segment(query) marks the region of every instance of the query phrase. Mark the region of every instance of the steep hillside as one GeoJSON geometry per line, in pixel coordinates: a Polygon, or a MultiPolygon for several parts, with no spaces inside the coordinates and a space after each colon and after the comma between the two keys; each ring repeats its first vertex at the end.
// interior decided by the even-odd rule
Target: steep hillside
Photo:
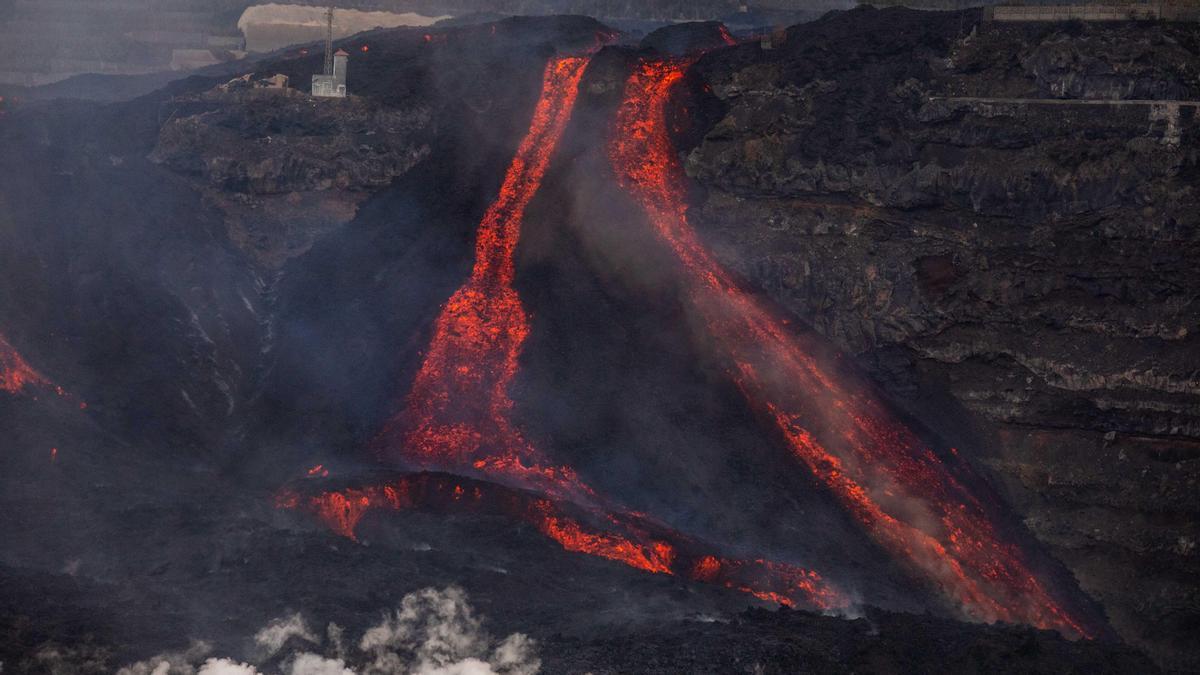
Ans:
{"type": "MultiPolygon", "coordinates": [[[[0,456],[0,658],[20,671],[56,665],[99,673],[204,639],[210,650],[279,670],[286,662],[254,651],[255,630],[294,613],[359,634],[420,589],[461,586],[489,618],[490,631],[533,635],[547,672],[765,672],[1024,668],[1036,672],[1180,672],[1195,667],[1197,380],[1197,109],[1140,100],[1200,100],[1200,41],[1191,25],[993,27],[977,15],[858,9],[742,44],[715,22],[674,26],[633,45],[586,17],[523,18],[473,26],[374,31],[338,43],[351,54],[349,100],[314,100],[302,90],[322,58],[297,52],[253,64],[246,78],[194,77],[117,104],[31,101],[6,108],[0,127],[0,419],[7,433],[0,456]],[[259,86],[281,74],[291,88],[259,86]],[[1128,105],[1077,103],[1117,97],[1128,105]]],[[[322,654],[359,667],[373,655],[327,637],[322,654]]]]}
{"type": "Polygon", "coordinates": [[[1162,105],[1098,106],[961,99],[1200,99],[1196,65],[1200,36],[1193,25],[998,26],[901,11],[861,11],[789,31],[787,45],[765,54],[751,45],[709,56],[696,69],[710,121],[689,138],[688,170],[703,191],[695,210],[720,258],[860,360],[912,415],[977,449],[1033,531],[1074,571],[1084,588],[1103,602],[1118,629],[1175,664],[1196,663],[1187,635],[1196,620],[1197,461],[1200,445],[1195,355],[1199,353],[1196,257],[1200,250],[1197,108],[1184,107],[1169,121],[1162,105]]]}

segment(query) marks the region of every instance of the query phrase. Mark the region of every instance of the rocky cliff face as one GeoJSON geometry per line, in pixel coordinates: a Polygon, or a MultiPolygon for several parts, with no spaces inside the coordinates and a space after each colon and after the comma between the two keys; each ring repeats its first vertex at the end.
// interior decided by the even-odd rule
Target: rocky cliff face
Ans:
{"type": "Polygon", "coordinates": [[[192,179],[209,200],[225,213],[227,226],[234,242],[268,266],[277,268],[289,259],[306,252],[315,240],[350,221],[369,194],[404,174],[428,155],[433,131],[431,110],[415,100],[406,108],[386,108],[373,100],[360,98],[315,100],[290,87],[262,87],[241,78],[203,93],[179,96],[163,106],[160,115],[166,119],[150,159],[192,179]]]}
{"type": "MultiPolygon", "coordinates": [[[[596,47],[606,28],[580,17],[509,21],[442,32],[383,31],[351,40],[353,100],[314,102],[298,93],[214,90],[219,80],[189,79],[141,99],[113,104],[22,104],[0,120],[0,135],[11,150],[0,161],[0,333],[34,368],[76,398],[38,389],[0,396],[5,445],[0,453],[0,658],[19,667],[79,650],[77,672],[101,672],[202,638],[235,655],[262,624],[297,610],[360,631],[418,587],[462,584],[503,632],[525,630],[543,642],[547,671],[759,671],[883,669],[1154,671],[1141,655],[1109,642],[1071,642],[1026,628],[971,625],[919,615],[944,608],[882,553],[814,481],[801,479],[685,325],[670,274],[603,156],[615,102],[639,52],[630,46],[601,50],[587,71],[573,119],[523,227],[514,285],[533,319],[512,395],[517,423],[615,498],[735,547],[823,563],[873,602],[908,615],[866,610],[866,622],[802,614],[741,615],[746,596],[565,551],[527,526],[495,514],[372,513],[353,543],[271,507],[280,485],[372,477],[385,469],[370,444],[406,392],[440,306],[468,274],[477,226],[528,124],[547,57],[596,47]]],[[[1152,106],[1062,106],[981,98],[1197,94],[1195,30],[1171,26],[977,27],[977,16],[860,10],[790,30],[787,40],[725,48],[716,26],[694,26],[679,45],[715,48],[692,69],[672,120],[693,181],[693,219],[724,262],[853,357],[913,419],[952,440],[972,462],[988,468],[1028,527],[1101,603],[1122,635],[1178,670],[1194,667],[1197,436],[1196,114],[1152,106]]],[[[302,84],[320,65],[320,55],[289,55],[255,67],[302,84]]]]}
{"type": "Polygon", "coordinates": [[[789,31],[787,44],[769,52],[754,44],[709,56],[698,66],[699,116],[712,118],[700,137],[686,139],[688,172],[706,192],[695,210],[727,264],[866,363],[876,379],[914,413],[952,403],[960,412],[933,425],[952,438],[966,426],[982,437],[982,455],[1032,528],[1105,606],[1119,631],[1175,666],[1195,668],[1197,655],[1185,636],[1196,625],[1197,523],[1200,471],[1200,350],[1197,257],[1200,252],[1200,133],[1194,108],[1167,124],[1154,105],[1104,106],[977,100],[982,99],[1200,99],[1200,40],[1194,26],[1151,25],[998,27],[950,16],[863,10],[789,31]],[[929,395],[947,391],[948,402],[929,395]]]}

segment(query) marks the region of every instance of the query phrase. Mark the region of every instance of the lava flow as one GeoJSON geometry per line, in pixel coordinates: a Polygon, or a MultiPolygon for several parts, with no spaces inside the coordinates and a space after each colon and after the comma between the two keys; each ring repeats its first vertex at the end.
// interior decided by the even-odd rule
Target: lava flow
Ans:
{"type": "Polygon", "coordinates": [[[687,219],[685,177],[667,130],[667,106],[675,85],[682,80],[690,62],[666,60],[641,63],[629,78],[608,153],[620,182],[643,208],[658,235],[680,259],[689,300],[729,366],[730,374],[751,406],[774,423],[794,455],[829,488],[873,539],[920,577],[937,588],[967,616],[977,620],[1018,622],[1087,637],[1098,631],[1072,615],[1031,570],[1024,550],[1002,538],[995,515],[958,480],[949,466],[886,408],[867,386],[840,381],[813,358],[813,345],[784,329],[781,321],[736,282],[702,245],[687,219]]]}
{"type": "Polygon", "coordinates": [[[4,337],[0,334],[0,390],[13,395],[32,387],[51,388],[60,396],[67,395],[62,389],[54,385],[45,377],[31,367],[17,351],[4,337]]]}
{"type": "MultiPolygon", "coordinates": [[[[0,392],[11,394],[18,394],[30,389],[50,390],[60,398],[76,403],[81,411],[88,408],[87,403],[79,400],[31,367],[3,335],[0,335],[0,392]]],[[[38,398],[34,393],[34,401],[38,398]]]]}
{"type": "Polygon", "coordinates": [[[738,43],[725,25],[721,24],[718,29],[721,38],[724,43],[729,46],[736,46],[738,43]]]}
{"type": "Polygon", "coordinates": [[[609,559],[646,572],[680,577],[733,589],[779,604],[827,609],[845,606],[844,598],[816,573],[798,567],[768,561],[721,558],[704,552],[706,546],[638,515],[606,513],[492,483],[443,474],[419,473],[402,476],[379,485],[325,491],[306,497],[293,490],[284,490],[277,498],[277,507],[309,511],[342,536],[356,540],[356,528],[366,514],[374,510],[419,511],[446,514],[472,513],[506,517],[532,524],[538,531],[567,550],[609,559]]]}
{"type": "Polygon", "coordinates": [[[306,507],[337,532],[352,539],[362,515],[373,509],[479,509],[528,522],[567,550],[610,559],[647,572],[681,576],[740,590],[765,600],[821,608],[845,605],[843,597],[814,572],[774,562],[734,560],[696,552],[695,542],[638,514],[603,506],[603,501],[569,467],[551,465],[510,420],[513,404],[507,390],[517,371],[520,351],[529,331],[528,318],[513,285],[515,252],[525,211],[540,185],[572,112],[580,81],[590,59],[573,57],[552,60],[545,69],[543,90],[530,127],[506,175],[498,197],[485,214],[478,228],[475,264],[470,278],[448,301],[437,320],[430,345],[406,401],[405,409],[389,421],[375,442],[382,452],[422,468],[479,475],[508,486],[420,474],[383,485],[323,493],[305,500],[293,492],[285,492],[277,504],[285,508],[306,507]],[[536,497],[514,488],[532,489],[545,496],[536,497]]]}
{"type": "Polygon", "coordinates": [[[551,467],[509,419],[513,404],[507,391],[516,373],[521,348],[529,332],[528,317],[512,284],[514,276],[514,256],[526,208],[540,186],[553,153],[571,115],[581,79],[590,59],[583,56],[552,59],[545,69],[542,92],[530,128],[506,174],[498,198],[487,211],[478,228],[475,263],[469,280],[448,300],[436,322],[431,343],[415,379],[404,409],[388,422],[376,443],[386,454],[401,449],[399,458],[422,467],[461,471],[469,469],[524,487],[535,487],[552,495],[589,499],[593,496],[569,467],[551,467]]]}

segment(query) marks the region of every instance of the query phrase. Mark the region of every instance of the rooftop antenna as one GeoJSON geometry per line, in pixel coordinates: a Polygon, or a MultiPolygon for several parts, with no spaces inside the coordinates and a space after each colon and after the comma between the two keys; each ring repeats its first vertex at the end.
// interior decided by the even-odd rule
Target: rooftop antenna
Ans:
{"type": "Polygon", "coordinates": [[[333,65],[333,26],[334,8],[331,4],[326,11],[326,31],[325,50],[324,73],[326,75],[332,76],[334,72],[333,65]]]}

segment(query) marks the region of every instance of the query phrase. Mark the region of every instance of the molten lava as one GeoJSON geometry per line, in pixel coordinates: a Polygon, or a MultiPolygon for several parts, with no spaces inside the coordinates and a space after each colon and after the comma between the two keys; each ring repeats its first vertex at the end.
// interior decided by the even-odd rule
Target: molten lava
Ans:
{"type": "Polygon", "coordinates": [[[1032,572],[1024,550],[1004,540],[996,516],[954,474],[967,476],[965,467],[952,468],[893,415],[868,387],[836,377],[813,358],[814,345],[783,328],[783,322],[742,287],[707,251],[688,222],[684,175],[666,125],[669,97],[691,63],[687,61],[653,61],[640,64],[628,80],[609,154],[619,180],[645,211],[657,234],[680,260],[689,300],[728,364],[729,373],[749,403],[774,424],[796,458],[823,482],[875,541],[954,602],[966,616],[979,620],[1020,622],[1086,637],[1095,633],[1072,616],[1032,572]]]}
{"type": "Polygon", "coordinates": [[[528,317],[513,286],[514,256],[526,208],[540,186],[552,156],[571,116],[581,79],[590,59],[584,57],[555,58],[545,68],[542,93],[529,128],[506,174],[497,199],[486,212],[478,228],[474,267],[468,281],[448,300],[435,324],[433,337],[406,401],[405,409],[388,422],[376,443],[384,452],[421,467],[481,473],[519,486],[539,489],[551,495],[590,499],[592,494],[569,467],[552,466],[509,420],[513,404],[507,392],[517,371],[519,354],[529,332],[528,317]]]}
{"type": "Polygon", "coordinates": [[[725,25],[721,24],[719,27],[719,33],[722,40],[727,46],[736,46],[738,43],[725,25]]]}
{"type": "Polygon", "coordinates": [[[609,514],[495,484],[442,474],[420,473],[406,475],[379,485],[325,491],[306,497],[292,490],[284,490],[275,501],[280,508],[305,510],[315,515],[337,533],[355,540],[357,527],[365,515],[373,510],[420,511],[444,514],[478,513],[503,516],[528,523],[567,550],[609,559],[646,572],[674,576],[735,589],[767,601],[788,605],[826,609],[845,606],[845,598],[814,572],[775,562],[721,558],[706,553],[704,545],[634,513],[609,514]]]}
{"type": "Polygon", "coordinates": [[[52,387],[51,383],[43,376],[32,368],[6,339],[0,334],[0,391],[12,394],[19,393],[30,387],[52,387]]]}
{"type": "MultiPolygon", "coordinates": [[[[387,423],[375,443],[382,453],[425,468],[480,475],[512,487],[426,473],[412,475],[381,485],[324,492],[308,498],[287,490],[276,499],[279,508],[303,508],[315,514],[337,533],[353,539],[358,522],[371,510],[483,511],[525,521],[567,550],[609,559],[651,573],[675,575],[734,588],[772,602],[822,608],[846,605],[844,598],[814,572],[778,563],[733,560],[697,552],[698,543],[637,513],[601,506],[603,502],[569,467],[552,465],[509,419],[514,405],[507,391],[517,371],[521,348],[529,333],[528,317],[513,286],[514,256],[526,208],[537,191],[572,112],[579,84],[590,59],[571,57],[551,60],[544,73],[543,89],[530,126],[505,177],[497,199],[486,212],[478,228],[475,263],[469,280],[448,300],[436,322],[431,342],[402,411],[387,423]],[[542,497],[515,488],[534,490],[542,497]]],[[[309,470],[309,476],[326,475],[321,465],[309,470]]]]}

